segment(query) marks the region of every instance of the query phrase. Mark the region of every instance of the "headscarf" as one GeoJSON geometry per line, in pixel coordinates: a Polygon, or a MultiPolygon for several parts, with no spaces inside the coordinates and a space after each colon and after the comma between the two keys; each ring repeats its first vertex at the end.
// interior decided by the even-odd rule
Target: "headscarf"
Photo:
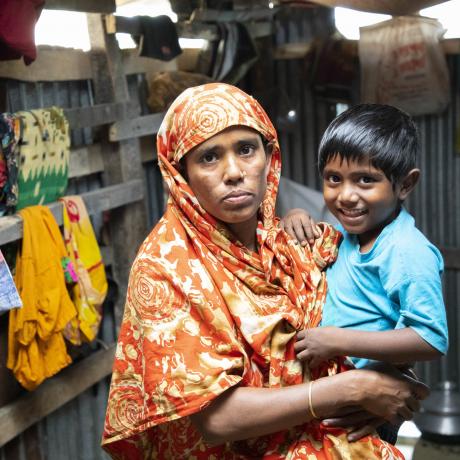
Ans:
{"type": "Polygon", "coordinates": [[[299,246],[277,227],[274,211],[281,166],[279,145],[274,127],[257,101],[239,89],[222,83],[212,83],[188,89],[177,98],[168,110],[158,135],[157,148],[160,167],[170,193],[165,214],[141,247],[131,272],[124,315],[117,348],[102,445],[115,458],[211,459],[284,458],[306,459],[347,458],[362,452],[367,459],[400,458],[376,436],[352,445],[347,442],[344,430],[328,431],[315,422],[268,436],[212,447],[206,446],[188,416],[201,410],[227,389],[236,385],[277,388],[335,373],[343,369],[342,360],[325,363],[313,376],[307,371],[305,377],[300,362],[296,360],[293,345],[296,331],[318,325],[325,296],[326,281],[323,269],[335,259],[339,235],[331,226],[323,225],[323,232],[312,250],[299,246]],[[191,149],[232,125],[256,129],[273,147],[265,196],[259,209],[257,233],[258,251],[252,251],[243,246],[226,227],[203,209],[179,170],[180,161],[191,149]]]}

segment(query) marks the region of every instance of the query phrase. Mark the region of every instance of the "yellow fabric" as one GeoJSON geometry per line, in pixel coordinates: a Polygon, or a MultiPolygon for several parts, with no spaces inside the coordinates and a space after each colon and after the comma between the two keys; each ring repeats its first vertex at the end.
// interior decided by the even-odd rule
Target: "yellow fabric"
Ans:
{"type": "Polygon", "coordinates": [[[49,209],[43,206],[34,206],[19,211],[24,223],[24,231],[22,246],[17,255],[15,282],[24,307],[10,311],[9,316],[8,354],[7,367],[12,370],[17,380],[28,390],[33,390],[45,379],[55,374],[70,363],[71,359],[67,352],[62,332],[66,324],[77,314],[68,293],[60,260],[66,255],[64,244],[57,224],[49,209]]]}
{"type": "Polygon", "coordinates": [[[63,223],[64,237],[67,254],[73,263],[78,280],[71,289],[71,297],[77,309],[78,314],[67,326],[64,334],[67,339],[74,344],[78,345],[85,341],[92,341],[96,337],[101,320],[101,307],[107,292],[107,280],[100,250],[84,203],[80,196],[69,196],[61,199],[63,203],[63,223]]]}

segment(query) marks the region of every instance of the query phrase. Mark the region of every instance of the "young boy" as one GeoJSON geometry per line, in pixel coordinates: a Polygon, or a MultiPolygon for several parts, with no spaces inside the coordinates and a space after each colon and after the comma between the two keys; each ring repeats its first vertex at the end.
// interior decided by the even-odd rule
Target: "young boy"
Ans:
{"type": "MultiPolygon", "coordinates": [[[[443,269],[443,261],[439,252],[415,226],[413,218],[401,205],[417,183],[421,171],[414,166],[419,147],[416,125],[407,114],[391,106],[368,104],[362,104],[349,109],[334,119],[323,135],[319,150],[319,170],[323,178],[324,199],[329,209],[340,222],[339,229],[343,234],[337,261],[327,270],[328,290],[321,327],[300,332],[295,347],[299,359],[308,363],[311,368],[330,358],[339,355],[350,356],[356,367],[362,367],[375,360],[401,365],[416,361],[434,359],[447,352],[448,336],[445,309],[443,301],[440,275],[443,269]]],[[[284,229],[304,244],[306,239],[311,240],[310,220],[304,210],[292,210],[284,219],[284,229]]]]}

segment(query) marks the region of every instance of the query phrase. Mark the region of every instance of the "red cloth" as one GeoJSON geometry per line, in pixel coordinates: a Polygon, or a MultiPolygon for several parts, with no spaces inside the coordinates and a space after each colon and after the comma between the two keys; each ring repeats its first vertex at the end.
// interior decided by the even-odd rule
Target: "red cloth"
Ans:
{"type": "Polygon", "coordinates": [[[35,25],[41,13],[45,0],[1,0],[0,15],[0,60],[20,59],[23,55],[26,64],[28,65],[36,59],[36,50],[34,36],[35,25]]]}

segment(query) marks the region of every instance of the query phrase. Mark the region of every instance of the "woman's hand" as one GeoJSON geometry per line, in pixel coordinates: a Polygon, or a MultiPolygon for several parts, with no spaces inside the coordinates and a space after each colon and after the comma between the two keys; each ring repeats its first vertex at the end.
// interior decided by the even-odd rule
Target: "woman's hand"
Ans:
{"type": "Polygon", "coordinates": [[[409,376],[402,373],[397,369],[379,362],[373,367],[379,371],[365,369],[361,370],[352,371],[354,374],[352,378],[356,378],[356,382],[354,386],[352,398],[366,411],[378,418],[382,418],[394,424],[400,423],[405,420],[412,420],[414,412],[417,412],[420,408],[420,400],[424,399],[429,395],[429,390],[427,386],[409,376]]]}
{"type": "Polygon", "coordinates": [[[385,419],[374,416],[374,415],[355,407],[351,407],[339,413],[334,417],[323,420],[322,423],[329,427],[340,427],[348,430],[347,439],[351,442],[356,441],[366,436],[375,432],[376,428],[385,423],[385,419]]]}
{"type": "Polygon", "coordinates": [[[342,330],[336,327],[316,327],[318,328],[306,329],[301,331],[297,334],[294,348],[297,354],[297,358],[301,361],[307,363],[311,370],[325,361],[341,354],[340,350],[335,345],[338,343],[337,336],[342,330]]]}
{"type": "Polygon", "coordinates": [[[296,208],[289,211],[280,221],[280,227],[299,242],[304,247],[307,243],[311,245],[314,243],[315,239],[320,237],[321,233],[317,227],[316,223],[306,211],[300,208],[296,208]]]}
{"type": "MultiPolygon", "coordinates": [[[[419,399],[424,399],[428,394],[428,388],[424,385],[396,370],[381,372],[367,370],[353,370],[322,378],[315,381],[312,387],[312,404],[318,417],[325,420],[329,419],[330,426],[346,426],[350,429],[349,436],[355,439],[369,433],[384,420],[399,423],[403,420],[411,419],[413,412],[419,410],[419,399]]],[[[265,435],[311,421],[311,414],[308,395],[309,383],[304,383],[280,388],[247,387],[237,386],[229,389],[220,395],[205,408],[191,416],[192,421],[207,442],[213,444],[239,440],[265,435]]]]}

